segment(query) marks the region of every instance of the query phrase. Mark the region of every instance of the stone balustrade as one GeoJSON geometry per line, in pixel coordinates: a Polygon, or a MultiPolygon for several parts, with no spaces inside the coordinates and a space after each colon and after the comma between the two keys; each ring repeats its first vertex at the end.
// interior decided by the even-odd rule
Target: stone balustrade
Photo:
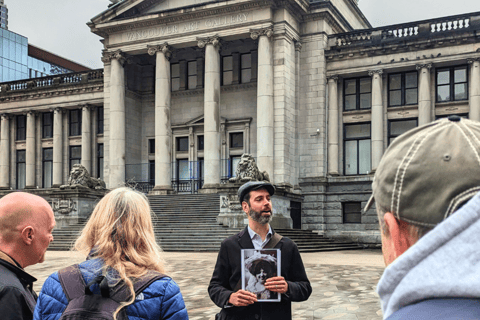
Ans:
{"type": "Polygon", "coordinates": [[[345,33],[333,35],[329,36],[329,44],[330,48],[340,49],[349,47],[375,45],[383,43],[402,42],[406,38],[414,39],[415,37],[428,36],[435,36],[443,34],[447,35],[448,32],[455,31],[457,32],[462,29],[474,31],[480,29],[480,12],[475,13],[466,14],[413,22],[363,30],[357,30],[345,33]]]}
{"type": "Polygon", "coordinates": [[[87,83],[93,81],[103,81],[103,69],[98,69],[87,72],[71,73],[44,77],[27,79],[23,80],[2,83],[0,87],[0,94],[2,95],[8,92],[16,91],[24,91],[42,89],[40,88],[54,87],[62,85],[67,85],[87,83]]]}

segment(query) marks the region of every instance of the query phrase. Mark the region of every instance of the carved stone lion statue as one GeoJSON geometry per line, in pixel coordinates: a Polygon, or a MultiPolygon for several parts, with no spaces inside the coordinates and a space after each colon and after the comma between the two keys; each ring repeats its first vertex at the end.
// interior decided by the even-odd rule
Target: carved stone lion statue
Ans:
{"type": "Polygon", "coordinates": [[[91,177],[87,169],[83,165],[79,164],[74,164],[71,171],[70,170],[70,175],[68,181],[68,185],[62,185],[59,189],[64,189],[68,188],[71,189],[79,187],[83,187],[100,190],[106,188],[105,182],[99,179],[91,177]]]}
{"type": "Polygon", "coordinates": [[[270,181],[268,173],[266,171],[260,172],[257,166],[254,158],[249,154],[243,154],[240,160],[236,169],[236,177],[230,178],[228,182],[242,182],[242,183],[250,181],[270,181]]]}

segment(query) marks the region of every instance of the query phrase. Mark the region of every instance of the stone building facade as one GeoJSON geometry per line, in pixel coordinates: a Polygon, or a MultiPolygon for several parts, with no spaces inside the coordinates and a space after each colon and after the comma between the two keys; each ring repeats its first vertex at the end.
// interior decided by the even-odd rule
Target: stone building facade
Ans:
{"type": "Polygon", "coordinates": [[[38,80],[2,84],[0,94],[1,128],[0,187],[5,189],[54,187],[64,183],[71,165],[80,161],[93,175],[104,178],[110,189],[132,180],[138,185],[146,185],[151,195],[184,192],[220,193],[243,153],[251,153],[260,169],[268,172],[292,218],[285,226],[317,231],[329,237],[346,238],[366,243],[379,243],[377,220],[373,210],[364,215],[360,212],[371,194],[372,173],[391,140],[408,129],[450,114],[458,114],[480,120],[480,24],[480,12],[373,29],[353,0],[319,1],[291,0],[241,0],[219,1],[185,0],[123,0],[112,5],[88,23],[92,31],[102,37],[104,69],[61,77],[49,77],[47,83],[38,80]],[[45,184],[45,151],[51,147],[51,185],[45,184]],[[25,185],[19,184],[18,171],[25,169],[25,185]],[[52,128],[45,129],[44,117],[52,117],[52,128]],[[42,136],[43,130],[52,130],[51,138],[42,136]],[[25,117],[26,126],[18,127],[20,117],[25,117]]]}

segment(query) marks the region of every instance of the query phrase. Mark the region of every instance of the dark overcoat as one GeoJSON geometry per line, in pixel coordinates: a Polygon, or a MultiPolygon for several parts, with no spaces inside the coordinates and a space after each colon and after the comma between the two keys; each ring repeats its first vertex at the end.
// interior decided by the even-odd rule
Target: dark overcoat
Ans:
{"type": "Polygon", "coordinates": [[[216,264],[208,289],[210,297],[215,304],[221,308],[220,319],[237,320],[255,320],[259,319],[266,320],[288,320],[292,318],[291,313],[291,301],[304,301],[308,299],[312,291],[311,286],[306,274],[303,263],[296,244],[284,236],[274,248],[281,250],[281,274],[286,280],[288,284],[288,290],[286,294],[282,294],[281,298],[281,302],[258,302],[245,307],[237,307],[228,305],[229,298],[241,277],[241,249],[254,249],[254,247],[246,227],[244,230],[239,233],[224,240],[221,245],[216,264]]]}

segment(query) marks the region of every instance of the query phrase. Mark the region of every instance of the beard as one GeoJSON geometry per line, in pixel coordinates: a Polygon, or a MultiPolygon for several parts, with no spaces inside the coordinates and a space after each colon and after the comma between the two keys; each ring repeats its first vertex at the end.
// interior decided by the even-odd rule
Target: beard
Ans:
{"type": "Polygon", "coordinates": [[[262,225],[264,225],[271,222],[273,215],[273,210],[263,211],[257,212],[250,208],[249,214],[252,219],[262,225]],[[265,212],[269,212],[271,214],[268,216],[263,216],[263,213],[265,212]]]}

